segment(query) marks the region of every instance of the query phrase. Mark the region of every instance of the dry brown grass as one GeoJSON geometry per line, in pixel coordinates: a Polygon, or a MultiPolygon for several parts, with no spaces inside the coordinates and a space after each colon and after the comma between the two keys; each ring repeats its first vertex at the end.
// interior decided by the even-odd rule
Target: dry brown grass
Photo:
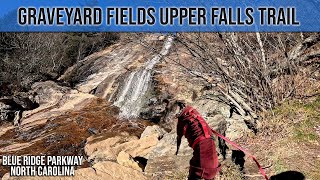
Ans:
{"type": "Polygon", "coordinates": [[[220,172],[220,176],[217,176],[216,180],[243,180],[244,175],[243,174],[239,169],[240,168],[231,161],[229,160],[224,162],[223,161],[222,166],[220,172]]]}
{"type": "MultiPolygon", "coordinates": [[[[319,97],[301,101],[289,101],[276,108],[271,112],[263,114],[263,118],[259,134],[255,137],[250,137],[244,138],[243,144],[255,154],[264,166],[271,164],[272,166],[265,170],[269,176],[278,174],[289,170],[303,173],[307,179],[320,179],[320,171],[319,167],[320,163],[320,158],[319,154],[320,146],[320,134],[316,131],[316,127],[320,125],[320,97],[319,97]]],[[[250,172],[247,173],[253,173],[255,164],[251,161],[245,165],[250,172]]],[[[257,169],[254,170],[258,173],[257,169]]]]}

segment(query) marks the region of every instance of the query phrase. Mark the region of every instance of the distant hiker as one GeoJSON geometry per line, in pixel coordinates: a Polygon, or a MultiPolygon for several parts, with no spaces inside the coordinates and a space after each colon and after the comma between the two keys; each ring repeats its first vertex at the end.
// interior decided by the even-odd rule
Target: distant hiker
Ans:
{"type": "Polygon", "coordinates": [[[176,156],[178,153],[181,142],[182,136],[186,137],[189,143],[189,145],[194,150],[192,159],[190,161],[189,175],[188,179],[191,180],[205,179],[208,180],[213,179],[220,170],[220,166],[218,161],[218,157],[215,144],[211,137],[213,133],[211,129],[204,119],[198,112],[197,110],[190,106],[186,106],[185,102],[178,101],[177,104],[180,108],[180,112],[178,116],[177,133],[177,147],[176,156]]]}

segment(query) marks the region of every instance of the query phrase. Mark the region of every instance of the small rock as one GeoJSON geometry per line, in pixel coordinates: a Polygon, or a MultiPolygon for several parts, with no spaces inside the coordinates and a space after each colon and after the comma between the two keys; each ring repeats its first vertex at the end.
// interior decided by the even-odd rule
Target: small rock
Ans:
{"type": "Polygon", "coordinates": [[[320,125],[316,126],[314,128],[317,134],[320,136],[320,125]]]}
{"type": "Polygon", "coordinates": [[[142,172],[143,171],[142,167],[140,167],[138,163],[134,161],[133,157],[129,154],[123,151],[122,151],[118,154],[117,161],[120,165],[121,165],[137,170],[142,172]]]}
{"type": "Polygon", "coordinates": [[[95,135],[99,133],[99,131],[95,128],[89,128],[88,131],[90,134],[95,135]]]}
{"type": "Polygon", "coordinates": [[[159,36],[158,39],[160,41],[164,41],[164,40],[166,36],[162,35],[163,36],[159,36]]]}
{"type": "Polygon", "coordinates": [[[141,138],[142,138],[152,135],[157,135],[159,140],[162,139],[163,135],[167,132],[165,130],[156,125],[152,126],[150,126],[146,127],[146,128],[142,134],[141,133],[141,138]]]}
{"type": "Polygon", "coordinates": [[[149,99],[149,100],[147,104],[148,106],[155,105],[157,102],[157,98],[153,98],[149,99]]]}

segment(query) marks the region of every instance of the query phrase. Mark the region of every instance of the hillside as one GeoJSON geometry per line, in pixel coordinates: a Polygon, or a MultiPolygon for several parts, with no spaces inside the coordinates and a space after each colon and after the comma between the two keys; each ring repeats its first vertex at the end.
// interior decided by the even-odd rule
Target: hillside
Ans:
{"type": "Polygon", "coordinates": [[[274,109],[274,115],[270,112],[264,115],[260,132],[256,137],[250,138],[245,138],[244,145],[248,148],[253,150],[255,154],[262,158],[263,157],[272,165],[268,170],[269,174],[279,174],[286,171],[296,171],[302,173],[308,179],[320,179],[320,173],[318,166],[320,162],[320,158],[318,153],[320,148],[319,134],[320,112],[320,96],[303,101],[299,101],[295,100],[286,102],[282,105],[274,109]]]}

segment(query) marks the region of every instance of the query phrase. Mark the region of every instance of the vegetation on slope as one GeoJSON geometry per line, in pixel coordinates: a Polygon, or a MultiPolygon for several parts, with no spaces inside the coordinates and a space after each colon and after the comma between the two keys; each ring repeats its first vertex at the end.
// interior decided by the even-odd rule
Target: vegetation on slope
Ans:
{"type": "MultiPolygon", "coordinates": [[[[296,171],[302,173],[308,179],[320,179],[320,170],[319,172],[320,158],[319,154],[320,146],[320,96],[303,101],[295,100],[288,101],[268,112],[263,115],[260,131],[257,136],[244,138],[244,146],[253,151],[260,159],[264,165],[272,165],[266,170],[269,175],[276,175],[283,172],[290,171],[296,171]]],[[[256,166],[251,161],[248,167],[251,166],[250,169],[254,170],[253,166],[256,166]]]]}
{"type": "Polygon", "coordinates": [[[11,95],[17,92],[29,90],[30,86],[35,82],[50,80],[55,80],[69,67],[78,61],[91,54],[100,50],[113,43],[119,39],[119,34],[111,33],[0,33],[0,97],[6,95],[11,95]]]}

